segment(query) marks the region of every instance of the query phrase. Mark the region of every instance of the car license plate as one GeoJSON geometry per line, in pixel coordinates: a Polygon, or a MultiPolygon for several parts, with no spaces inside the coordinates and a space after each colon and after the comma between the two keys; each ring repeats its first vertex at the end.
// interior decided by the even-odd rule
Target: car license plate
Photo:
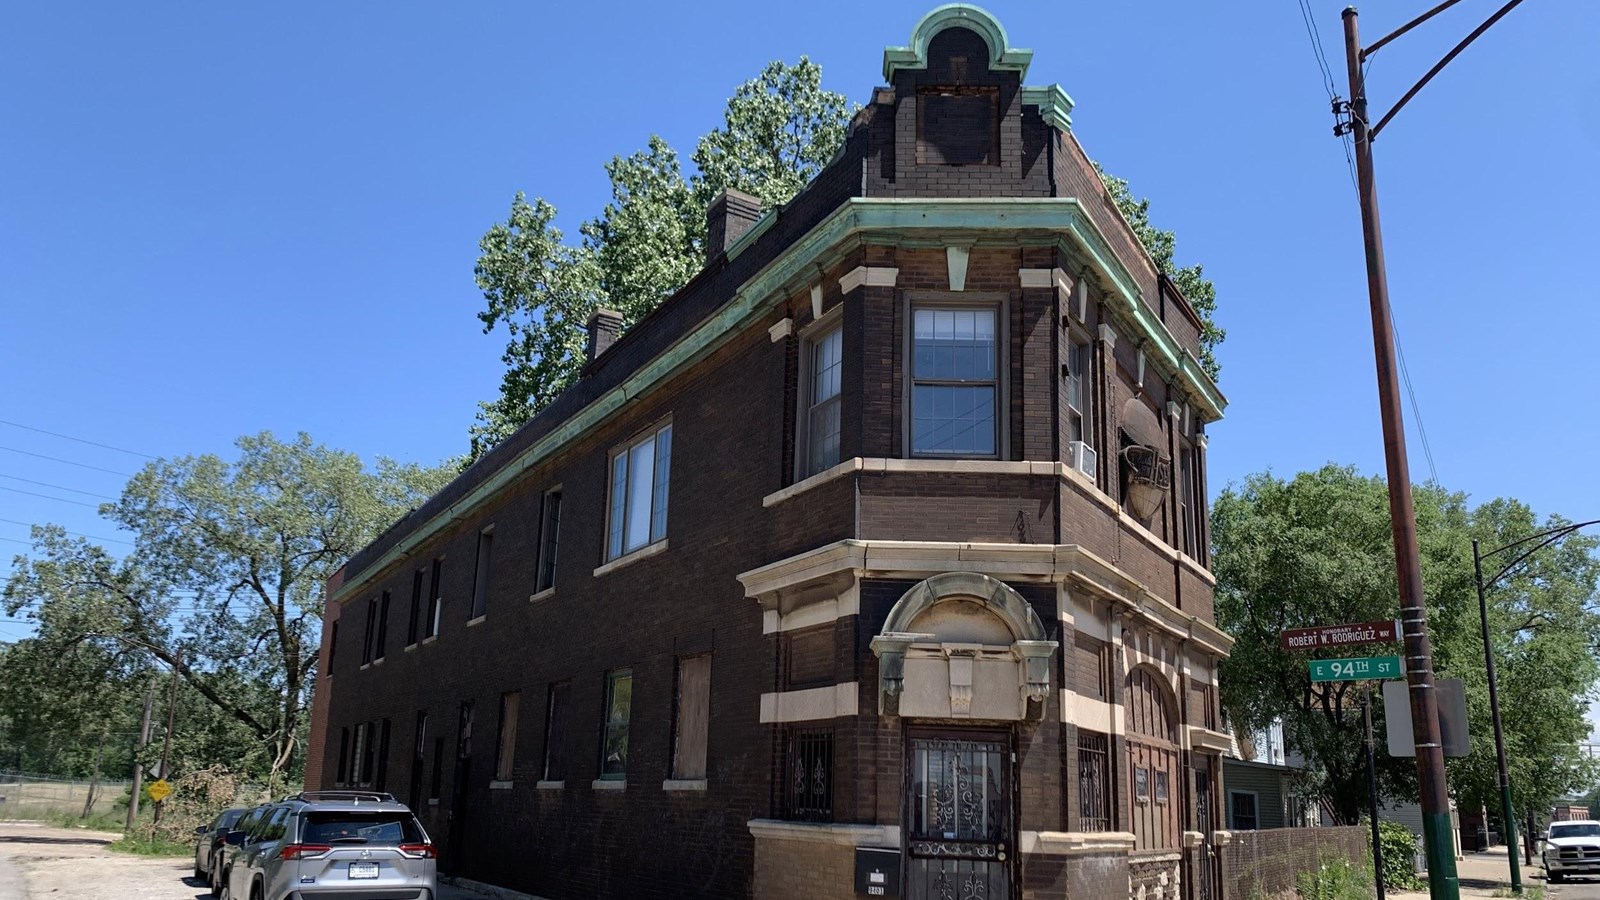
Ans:
{"type": "Polygon", "coordinates": [[[353,879],[375,879],[379,877],[379,864],[375,862],[351,862],[349,866],[348,878],[353,879]]]}

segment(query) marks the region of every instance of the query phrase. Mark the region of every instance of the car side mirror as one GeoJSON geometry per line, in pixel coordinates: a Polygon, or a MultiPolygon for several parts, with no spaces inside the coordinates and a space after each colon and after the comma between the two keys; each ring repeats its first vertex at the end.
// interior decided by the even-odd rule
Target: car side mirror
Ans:
{"type": "Polygon", "coordinates": [[[202,834],[206,832],[207,828],[203,826],[197,826],[193,829],[195,834],[202,834]]]}
{"type": "Polygon", "coordinates": [[[232,831],[227,833],[223,841],[230,846],[242,846],[245,840],[246,833],[242,831],[232,831]]]}

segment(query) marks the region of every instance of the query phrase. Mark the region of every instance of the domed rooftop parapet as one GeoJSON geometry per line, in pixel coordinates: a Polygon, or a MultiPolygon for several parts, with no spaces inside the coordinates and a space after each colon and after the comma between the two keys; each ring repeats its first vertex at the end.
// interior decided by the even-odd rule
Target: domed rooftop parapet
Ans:
{"type": "Polygon", "coordinates": [[[966,28],[981,36],[989,48],[989,69],[996,71],[1014,71],[1024,79],[1032,57],[1032,50],[1011,48],[1004,28],[992,14],[980,7],[966,3],[951,3],[937,7],[925,15],[914,28],[908,47],[885,47],[883,69],[885,81],[892,81],[895,73],[902,69],[927,69],[929,42],[941,32],[952,27],[966,28]]]}

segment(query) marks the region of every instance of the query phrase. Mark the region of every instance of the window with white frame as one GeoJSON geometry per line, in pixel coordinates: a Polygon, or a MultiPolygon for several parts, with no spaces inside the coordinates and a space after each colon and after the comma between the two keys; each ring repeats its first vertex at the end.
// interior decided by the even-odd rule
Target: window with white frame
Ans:
{"type": "Polygon", "coordinates": [[[1255,792],[1229,791],[1230,825],[1232,830],[1257,830],[1259,826],[1257,796],[1255,792]]]}
{"type": "Polygon", "coordinates": [[[813,337],[808,337],[806,344],[806,387],[801,477],[816,474],[838,463],[840,458],[842,342],[842,327],[835,324],[813,337]]]}
{"type": "Polygon", "coordinates": [[[999,455],[999,377],[998,306],[964,307],[930,305],[912,307],[910,448],[913,456],[994,457],[999,455]]]}
{"type": "Polygon", "coordinates": [[[1068,441],[1092,442],[1092,409],[1091,346],[1087,340],[1069,332],[1064,354],[1065,360],[1063,371],[1068,424],[1068,441]]]}
{"type": "Polygon", "coordinates": [[[608,525],[607,558],[614,559],[665,539],[666,526],[672,426],[669,422],[614,453],[612,457],[608,525]]]}

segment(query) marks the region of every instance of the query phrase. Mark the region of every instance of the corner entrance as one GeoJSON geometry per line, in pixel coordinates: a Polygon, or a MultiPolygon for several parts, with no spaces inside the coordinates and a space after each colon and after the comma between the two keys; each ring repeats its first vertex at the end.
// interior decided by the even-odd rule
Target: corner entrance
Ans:
{"type": "Polygon", "coordinates": [[[912,731],[908,742],[906,784],[907,861],[906,890],[910,900],[1009,900],[1012,896],[1014,859],[1013,794],[1010,766],[1010,736],[1007,732],[958,729],[912,731]]]}

